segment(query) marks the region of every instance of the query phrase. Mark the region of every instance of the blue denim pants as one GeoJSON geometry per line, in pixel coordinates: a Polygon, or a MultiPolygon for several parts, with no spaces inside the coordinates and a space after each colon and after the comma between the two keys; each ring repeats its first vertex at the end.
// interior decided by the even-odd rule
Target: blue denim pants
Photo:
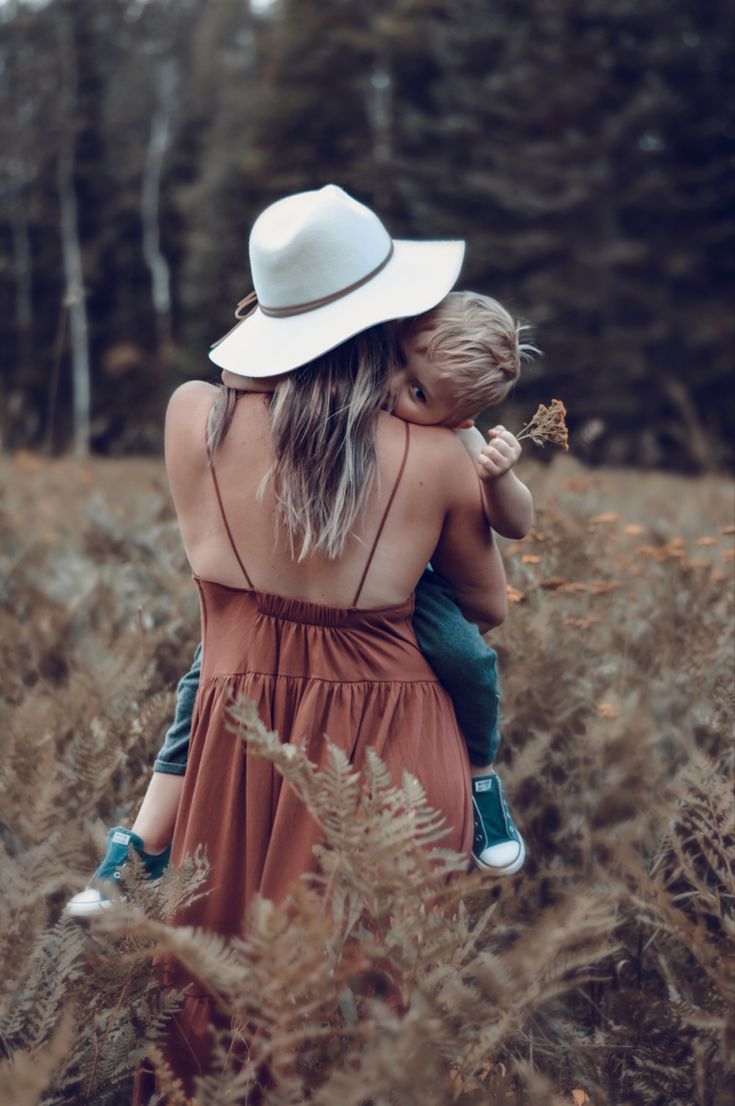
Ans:
{"type": "MultiPolygon", "coordinates": [[[[495,759],[500,739],[499,724],[499,688],[495,652],[486,645],[477,627],[465,619],[454,599],[451,587],[439,574],[428,568],[416,587],[413,625],[419,648],[452,699],[458,722],[468,748],[470,762],[474,765],[491,764],[495,759]]],[[[201,643],[195,653],[191,668],[179,681],[174,721],[166,733],[163,744],[154,763],[154,771],[173,774],[184,774],[187,765],[192,716],[201,673],[201,643]]]]}

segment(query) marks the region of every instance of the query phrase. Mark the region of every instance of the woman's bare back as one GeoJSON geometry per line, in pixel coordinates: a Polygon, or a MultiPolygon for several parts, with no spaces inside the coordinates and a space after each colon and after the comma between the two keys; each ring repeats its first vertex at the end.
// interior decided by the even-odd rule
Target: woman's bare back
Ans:
{"type": "MultiPolygon", "coordinates": [[[[215,459],[217,483],[231,535],[231,542],[224,524],[206,454],[205,441],[206,419],[217,392],[213,387],[195,381],[174,393],[167,420],[167,467],[186,549],[194,572],[202,578],[235,587],[249,586],[233,549],[233,543],[254,589],[337,607],[375,608],[400,603],[410,595],[427,563],[434,555],[460,592],[468,586],[474,597],[486,590],[495,612],[504,586],[500,563],[483,519],[475,474],[462,447],[446,429],[410,426],[386,414],[379,417],[375,435],[379,477],[342,557],[337,560],[312,555],[300,562],[294,560],[278,522],[270,484],[266,482],[261,497],[257,492],[273,460],[267,396],[243,393],[215,459]],[[356,594],[394,488],[395,493],[357,602],[356,594]]],[[[477,615],[495,621],[480,599],[477,615]]]]}

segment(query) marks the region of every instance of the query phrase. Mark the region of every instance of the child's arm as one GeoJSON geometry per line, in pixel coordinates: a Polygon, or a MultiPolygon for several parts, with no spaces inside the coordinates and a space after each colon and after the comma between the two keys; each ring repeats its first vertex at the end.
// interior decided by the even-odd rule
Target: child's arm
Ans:
{"type": "Polygon", "coordinates": [[[501,536],[516,540],[526,536],[533,523],[534,514],[532,497],[528,488],[518,478],[512,470],[521,453],[521,446],[513,434],[501,426],[497,426],[489,431],[489,442],[485,442],[479,430],[475,427],[455,431],[475,463],[480,480],[486,518],[490,526],[501,536]]]}

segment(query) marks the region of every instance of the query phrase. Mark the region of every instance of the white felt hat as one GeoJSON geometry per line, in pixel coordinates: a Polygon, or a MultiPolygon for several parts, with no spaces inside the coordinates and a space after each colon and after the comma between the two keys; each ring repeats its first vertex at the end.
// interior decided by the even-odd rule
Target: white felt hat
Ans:
{"type": "Polygon", "coordinates": [[[331,183],[321,189],[289,196],[269,206],[256,220],[250,236],[249,254],[254,291],[238,308],[251,307],[250,313],[211,348],[210,357],[215,364],[236,374],[256,378],[287,373],[335,347],[361,331],[381,322],[420,314],[435,306],[447,295],[457,280],[464,255],[464,241],[393,241],[378,217],[371,210],[331,183]]]}

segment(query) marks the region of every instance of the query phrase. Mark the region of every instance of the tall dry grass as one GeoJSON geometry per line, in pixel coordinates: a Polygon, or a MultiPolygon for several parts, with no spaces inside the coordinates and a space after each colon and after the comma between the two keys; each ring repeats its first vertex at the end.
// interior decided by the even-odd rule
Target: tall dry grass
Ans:
{"type": "MultiPolygon", "coordinates": [[[[248,940],[235,948],[167,925],[173,903],[195,892],[207,863],[201,857],[154,889],[130,872],[127,903],[110,912],[102,925],[85,926],[63,919],[62,906],[96,864],[108,824],[130,820],[197,636],[197,610],[159,464],[152,462],[47,463],[25,454],[1,463],[0,537],[2,766],[0,773],[0,1048],[0,1100],[14,1105],[128,1102],[131,1070],[146,1055],[166,1071],[153,1042],[178,998],[159,992],[149,966],[152,950],[161,942],[207,977],[232,1017],[249,1063],[233,1067],[229,1040],[196,1095],[199,1106],[231,1102],[350,1104],[647,1104],[724,1106],[731,1096],[735,959],[732,776],[732,488],[727,480],[584,471],[567,457],[526,472],[539,506],[536,529],[524,542],[505,546],[512,604],[507,623],[493,635],[503,677],[502,773],[531,856],[521,877],[500,883],[476,874],[442,884],[421,847],[433,824],[414,788],[393,789],[376,763],[361,788],[337,756],[322,779],[298,756],[287,759],[240,704],[239,731],[284,770],[326,826],[322,880],[300,890],[289,914],[259,904],[248,940]]],[[[169,1080],[168,1102],[185,1101],[169,1080]]]]}

